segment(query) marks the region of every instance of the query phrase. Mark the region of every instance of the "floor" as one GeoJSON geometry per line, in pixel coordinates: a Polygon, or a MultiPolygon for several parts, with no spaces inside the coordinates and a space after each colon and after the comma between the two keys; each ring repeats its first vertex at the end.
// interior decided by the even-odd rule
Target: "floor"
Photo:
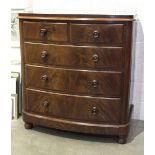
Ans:
{"type": "Polygon", "coordinates": [[[144,123],[143,121],[133,120],[131,122],[131,128],[127,144],[122,145],[116,143],[116,139],[111,138],[102,136],[95,136],[83,134],[72,133],[51,129],[40,127],[36,127],[31,130],[26,130],[24,127],[24,123],[21,118],[20,119],[12,121],[12,155],[114,155],[112,154],[119,155],[143,155],[144,153],[144,123]]]}

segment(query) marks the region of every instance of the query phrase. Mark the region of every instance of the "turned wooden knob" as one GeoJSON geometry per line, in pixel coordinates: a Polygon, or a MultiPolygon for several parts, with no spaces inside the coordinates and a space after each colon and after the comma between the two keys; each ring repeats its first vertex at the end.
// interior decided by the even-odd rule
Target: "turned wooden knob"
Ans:
{"type": "Polygon", "coordinates": [[[93,33],[93,37],[95,40],[100,38],[100,34],[99,31],[95,30],[93,33]]]}
{"type": "Polygon", "coordinates": [[[47,58],[48,54],[47,51],[42,51],[41,54],[41,58],[44,58],[42,59],[47,58]]]}
{"type": "Polygon", "coordinates": [[[48,76],[47,75],[43,75],[41,78],[42,81],[47,82],[48,80],[48,76]]]}
{"type": "Polygon", "coordinates": [[[96,88],[98,84],[97,80],[93,80],[91,83],[91,86],[94,88],[96,88]]]}
{"type": "Polygon", "coordinates": [[[48,31],[47,29],[43,28],[41,29],[40,30],[40,36],[42,37],[46,36],[46,35],[48,31]]]}
{"type": "Polygon", "coordinates": [[[49,105],[48,101],[44,101],[43,104],[43,105],[46,109],[49,105]]]}
{"type": "Polygon", "coordinates": [[[98,62],[99,60],[99,56],[96,54],[95,53],[92,57],[93,62],[98,62]]]}
{"type": "Polygon", "coordinates": [[[91,110],[92,114],[96,114],[97,112],[97,107],[94,106],[94,108],[93,106],[91,110]]]}

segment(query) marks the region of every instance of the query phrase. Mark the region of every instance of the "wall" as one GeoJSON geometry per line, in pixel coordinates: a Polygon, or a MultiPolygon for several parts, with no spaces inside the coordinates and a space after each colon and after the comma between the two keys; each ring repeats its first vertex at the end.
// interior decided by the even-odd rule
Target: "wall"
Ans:
{"type": "Polygon", "coordinates": [[[33,10],[46,11],[53,13],[83,13],[98,14],[96,13],[103,14],[138,14],[139,18],[142,19],[143,17],[143,5],[142,0],[76,0],[78,1],[72,0],[28,0],[32,2],[31,5],[33,5],[33,10]]]}
{"type": "Polygon", "coordinates": [[[133,46],[132,63],[131,81],[131,88],[130,99],[130,103],[134,104],[134,109],[133,118],[136,118],[144,120],[144,35],[143,31],[144,21],[142,20],[138,20],[134,23],[134,27],[133,34],[134,32],[133,42],[133,46]]]}
{"type": "Polygon", "coordinates": [[[137,20],[134,24],[134,31],[133,46],[132,65],[131,84],[130,103],[134,104],[134,109],[132,117],[136,119],[140,119],[143,120],[144,118],[144,87],[143,89],[144,77],[143,75],[144,73],[143,69],[144,65],[144,37],[143,33],[144,21],[143,0],[76,0],[78,1],[72,0],[28,0],[27,10],[32,11],[38,12],[57,13],[70,13],[75,14],[73,13],[82,14],[134,14],[137,20]]]}

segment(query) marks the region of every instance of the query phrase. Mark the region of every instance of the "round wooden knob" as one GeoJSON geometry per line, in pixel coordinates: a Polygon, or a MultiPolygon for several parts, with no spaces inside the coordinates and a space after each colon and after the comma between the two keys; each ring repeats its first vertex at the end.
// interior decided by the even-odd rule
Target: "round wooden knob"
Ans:
{"type": "Polygon", "coordinates": [[[91,83],[91,86],[94,88],[96,88],[98,84],[97,80],[93,80],[91,83]]]}
{"type": "Polygon", "coordinates": [[[96,54],[95,53],[92,57],[93,62],[98,62],[99,60],[99,56],[96,54]]]}
{"type": "Polygon", "coordinates": [[[42,80],[46,82],[48,81],[48,76],[47,75],[43,75],[41,78],[41,80],[42,80]]]}
{"type": "Polygon", "coordinates": [[[93,106],[91,110],[92,114],[96,114],[97,112],[97,107],[94,106],[94,108],[93,106]]]}
{"type": "Polygon", "coordinates": [[[40,29],[40,36],[42,37],[46,36],[46,35],[48,31],[47,29],[43,28],[44,29],[40,29]]]}
{"type": "Polygon", "coordinates": [[[44,58],[42,59],[47,58],[48,54],[47,51],[42,51],[41,54],[41,58],[44,58]]]}
{"type": "Polygon", "coordinates": [[[43,105],[46,109],[49,105],[48,101],[44,101],[43,104],[43,105]]]}
{"type": "Polygon", "coordinates": [[[93,33],[93,38],[95,39],[99,39],[100,35],[99,31],[95,30],[93,33]]]}

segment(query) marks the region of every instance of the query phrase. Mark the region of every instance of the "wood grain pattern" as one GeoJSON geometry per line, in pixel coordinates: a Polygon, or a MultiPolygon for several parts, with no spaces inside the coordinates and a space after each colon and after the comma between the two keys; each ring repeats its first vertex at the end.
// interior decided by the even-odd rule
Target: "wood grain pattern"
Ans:
{"type": "Polygon", "coordinates": [[[88,43],[86,42],[93,44],[112,45],[119,46],[123,45],[122,44],[123,38],[123,24],[71,24],[71,32],[70,34],[71,38],[71,42],[75,43],[88,43]],[[100,34],[99,35],[97,39],[94,39],[93,32],[96,31],[100,34]]]}
{"type": "Polygon", "coordinates": [[[59,66],[66,67],[81,68],[85,69],[89,68],[90,69],[115,70],[121,71],[123,67],[123,49],[120,47],[115,48],[105,47],[89,47],[85,46],[81,47],[81,46],[61,45],[56,45],[36,43],[24,43],[24,47],[25,51],[24,56],[25,54],[25,62],[29,64],[39,64],[44,65],[59,66]],[[44,57],[42,57],[42,54],[45,50],[48,54],[44,57]],[[95,55],[99,56],[95,62],[94,56],[93,58],[94,54],[95,55]]]}
{"type": "Polygon", "coordinates": [[[23,35],[24,39],[30,40],[34,40],[49,41],[57,41],[66,42],[67,40],[67,24],[65,23],[53,23],[43,22],[45,23],[37,22],[31,22],[25,21],[23,24],[23,35]],[[41,29],[46,29],[47,31],[45,35],[43,37],[40,33],[41,29]]]}
{"type": "Polygon", "coordinates": [[[26,87],[34,88],[39,89],[50,90],[61,91],[69,93],[78,93],[83,94],[98,95],[106,97],[120,97],[121,89],[121,73],[105,72],[107,73],[100,71],[101,72],[96,71],[90,72],[92,71],[81,71],[69,70],[57,68],[42,67],[27,65],[25,69],[26,73],[26,87]],[[42,80],[42,76],[44,76],[45,75],[49,78],[46,80],[42,80]],[[97,81],[96,87],[92,84],[93,80],[97,81]]]}
{"type": "Polygon", "coordinates": [[[41,91],[36,91],[27,89],[27,111],[43,115],[55,117],[60,118],[75,120],[85,122],[91,122],[98,123],[96,122],[108,123],[112,122],[115,123],[119,123],[120,119],[120,99],[108,99],[89,97],[83,97],[75,95],[68,95],[56,93],[49,93],[41,91]],[[93,111],[93,107],[96,107],[96,111],[94,114],[93,111]],[[43,104],[47,102],[47,107],[43,104]],[[80,110],[80,115],[79,113],[80,110]]]}

